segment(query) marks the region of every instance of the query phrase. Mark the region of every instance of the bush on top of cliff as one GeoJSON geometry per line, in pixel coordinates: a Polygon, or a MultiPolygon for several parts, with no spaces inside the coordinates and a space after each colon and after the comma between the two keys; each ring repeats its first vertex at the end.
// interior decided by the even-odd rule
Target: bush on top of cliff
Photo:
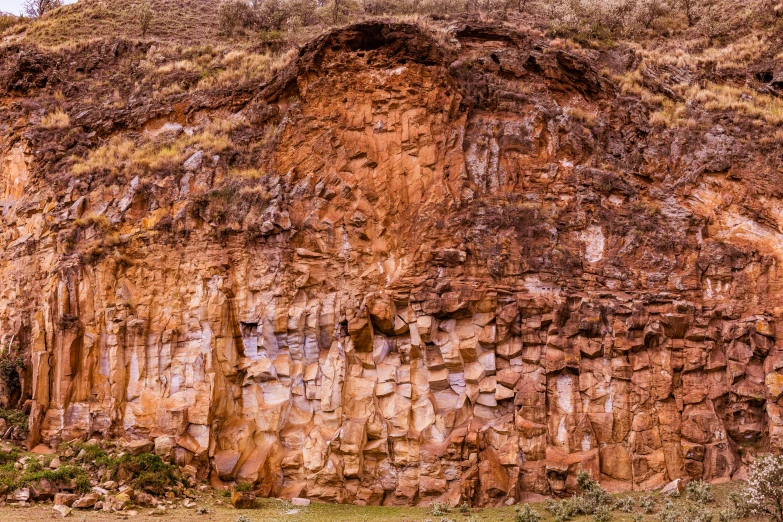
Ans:
{"type": "MultiPolygon", "coordinates": [[[[485,20],[519,22],[520,17],[528,25],[548,30],[554,35],[573,37],[583,41],[673,35],[686,31],[712,38],[718,38],[759,25],[775,25],[780,0],[441,0],[331,0],[323,2],[312,0],[224,0],[220,2],[208,0],[121,0],[110,2],[103,0],[83,0],[58,9],[50,15],[26,24],[25,40],[42,45],[61,46],[102,37],[148,38],[160,41],[187,43],[196,42],[218,42],[230,39],[246,43],[250,46],[285,47],[301,45],[329,27],[375,17],[414,17],[448,21],[463,17],[480,17],[485,20]]],[[[18,23],[9,19],[6,24],[18,23]]]]}
{"type": "Polygon", "coordinates": [[[19,17],[8,13],[0,12],[0,33],[4,32],[8,29],[20,22],[19,17]]]}

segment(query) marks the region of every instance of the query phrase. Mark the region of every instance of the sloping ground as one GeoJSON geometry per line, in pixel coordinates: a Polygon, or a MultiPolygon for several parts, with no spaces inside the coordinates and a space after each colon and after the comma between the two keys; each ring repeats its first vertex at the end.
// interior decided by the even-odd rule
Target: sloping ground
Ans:
{"type": "MultiPolygon", "coordinates": [[[[134,39],[142,37],[137,8],[138,2],[130,0],[116,0],[109,2],[102,0],[83,0],[67,5],[27,25],[24,35],[26,41],[38,45],[50,47],[67,46],[102,38],[125,38],[134,39]]],[[[162,42],[175,42],[185,44],[203,44],[215,40],[219,27],[218,10],[221,2],[209,0],[151,0],[154,16],[147,37],[162,42]]]]}
{"type": "MultiPolygon", "coordinates": [[[[304,508],[293,506],[288,502],[275,499],[259,499],[254,510],[238,510],[226,505],[228,499],[219,492],[203,494],[196,500],[199,506],[207,507],[208,513],[203,516],[195,514],[196,509],[186,509],[177,504],[166,506],[166,515],[179,519],[203,519],[219,522],[235,522],[238,516],[244,515],[251,520],[296,520],[302,522],[335,522],[360,519],[370,522],[391,522],[402,520],[413,522],[425,522],[434,518],[432,508],[354,506],[314,503],[304,508]]],[[[513,520],[517,506],[483,509],[453,509],[439,517],[451,520],[477,520],[491,522],[513,520]]],[[[100,510],[74,510],[69,517],[79,516],[79,520],[104,521],[109,517],[128,515],[128,511],[138,513],[132,516],[133,520],[148,522],[160,520],[160,516],[148,508],[135,507],[111,516],[100,510]]],[[[36,517],[49,518],[52,512],[50,506],[38,504],[21,510],[16,507],[0,507],[0,516],[10,522],[21,522],[36,517]]],[[[705,506],[714,512],[718,512],[733,488],[733,483],[712,488],[716,500],[705,506]]],[[[658,520],[658,512],[665,504],[665,499],[656,493],[648,497],[656,500],[655,513],[643,514],[644,510],[637,506],[633,514],[640,514],[643,521],[658,520]]],[[[541,522],[553,522],[557,519],[548,512],[543,502],[532,505],[541,517],[541,522]]],[[[613,521],[628,522],[633,520],[631,513],[616,511],[613,515],[613,521]]],[[[633,497],[637,502],[643,495],[619,495],[611,497],[616,500],[633,497]]],[[[593,520],[592,516],[576,516],[570,519],[577,522],[593,520]]],[[[667,499],[678,507],[685,503],[684,499],[667,499]]]]}
{"type": "Polygon", "coordinates": [[[368,22],[333,31],[306,45],[286,64],[269,56],[213,50],[175,52],[125,40],[101,41],[50,52],[15,43],[3,48],[0,188],[4,194],[0,326],[3,343],[26,355],[27,369],[17,403],[31,399],[31,445],[91,436],[149,438],[176,462],[201,465],[217,485],[235,480],[253,482],[260,494],[366,504],[428,504],[435,499],[489,505],[574,491],[576,471],[584,467],[615,491],[651,489],[680,476],[723,482],[743,475],[745,460],[759,447],[781,445],[779,310],[780,154],[771,122],[744,110],[720,111],[695,95],[665,126],[650,116],[667,105],[643,97],[662,82],[655,76],[624,77],[639,55],[626,46],[607,51],[566,50],[533,32],[468,22],[453,27],[447,38],[406,23],[368,22]]]}

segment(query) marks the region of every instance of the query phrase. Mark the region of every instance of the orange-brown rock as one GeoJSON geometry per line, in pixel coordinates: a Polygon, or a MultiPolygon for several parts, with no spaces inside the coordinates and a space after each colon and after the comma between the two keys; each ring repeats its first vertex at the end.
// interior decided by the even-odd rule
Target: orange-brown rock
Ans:
{"type": "MultiPolygon", "coordinates": [[[[212,483],[249,482],[258,494],[364,504],[428,504],[435,500],[485,505],[575,492],[577,471],[584,468],[617,491],[655,489],[679,478],[728,481],[739,468],[738,447],[764,441],[783,449],[783,347],[777,341],[782,291],[779,174],[753,155],[737,160],[738,139],[730,122],[693,130],[652,128],[646,104],[619,91],[599,70],[626,57],[575,54],[532,34],[487,26],[456,26],[445,43],[415,25],[368,22],[329,33],[310,43],[269,83],[229,100],[183,99],[175,111],[131,105],[116,127],[114,115],[86,113],[56,147],[26,128],[21,113],[0,123],[0,186],[3,226],[0,242],[0,341],[19,347],[27,363],[17,404],[32,400],[30,447],[83,437],[126,438],[132,451],[150,451],[210,471],[212,483]],[[189,143],[186,162],[167,171],[70,173],[69,161],[111,141],[184,126],[192,133],[221,118],[234,122],[237,142],[258,156],[207,155],[203,143],[189,143]],[[263,177],[238,181],[228,174],[239,164],[260,168],[263,177]],[[751,197],[754,184],[770,187],[765,197],[751,197]]],[[[22,50],[0,62],[6,113],[40,95],[36,74],[66,75],[69,62],[22,50]]],[[[130,67],[135,51],[121,45],[97,67],[130,67]]]]}

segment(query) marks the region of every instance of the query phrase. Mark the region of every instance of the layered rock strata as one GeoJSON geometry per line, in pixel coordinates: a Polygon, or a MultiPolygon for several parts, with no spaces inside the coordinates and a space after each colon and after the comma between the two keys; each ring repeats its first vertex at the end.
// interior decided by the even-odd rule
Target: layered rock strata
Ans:
{"type": "MultiPolygon", "coordinates": [[[[264,160],[263,199],[251,201],[239,215],[221,213],[214,191],[227,181],[226,161],[195,150],[181,170],[166,176],[95,183],[46,181],[34,143],[8,132],[0,167],[4,227],[0,271],[0,336],[5,347],[20,346],[28,360],[20,401],[32,400],[30,444],[93,437],[153,440],[156,453],[209,470],[212,482],[252,481],[260,494],[375,505],[429,504],[436,499],[485,505],[575,491],[577,470],[586,469],[613,491],[650,490],[682,476],[720,482],[742,474],[748,448],[783,445],[783,346],[778,341],[781,245],[779,196],[747,200],[756,176],[769,175],[762,160],[737,161],[738,139],[718,124],[693,137],[652,130],[643,103],[620,94],[596,64],[529,34],[485,27],[460,27],[439,40],[413,25],[368,23],[329,33],[303,48],[291,65],[241,103],[233,116],[275,131],[264,160]],[[97,218],[85,224],[85,216],[101,216],[115,228],[115,255],[80,256],[67,249],[62,231],[77,228],[81,243],[103,238],[97,218]]],[[[226,196],[235,202],[247,196],[247,187],[226,196]]],[[[212,117],[203,107],[189,121],[212,117]]]]}

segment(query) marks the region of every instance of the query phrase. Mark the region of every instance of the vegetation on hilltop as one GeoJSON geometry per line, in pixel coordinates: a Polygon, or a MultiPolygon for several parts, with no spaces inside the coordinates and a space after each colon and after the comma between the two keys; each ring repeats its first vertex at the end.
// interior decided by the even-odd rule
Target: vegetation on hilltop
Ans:
{"type": "Polygon", "coordinates": [[[608,42],[619,38],[640,41],[661,38],[705,38],[715,40],[747,34],[755,30],[775,28],[781,23],[783,4],[780,0],[414,0],[330,0],[322,3],[311,0],[198,0],[186,2],[182,0],[81,0],[77,3],[63,6],[59,0],[30,0],[29,16],[0,15],[0,32],[23,33],[26,40],[47,46],[68,45],[101,37],[152,38],[159,41],[196,42],[242,41],[250,45],[296,46],[329,27],[375,17],[427,17],[444,23],[466,15],[499,22],[524,20],[527,24],[556,36],[571,38],[585,43],[608,42]]]}

